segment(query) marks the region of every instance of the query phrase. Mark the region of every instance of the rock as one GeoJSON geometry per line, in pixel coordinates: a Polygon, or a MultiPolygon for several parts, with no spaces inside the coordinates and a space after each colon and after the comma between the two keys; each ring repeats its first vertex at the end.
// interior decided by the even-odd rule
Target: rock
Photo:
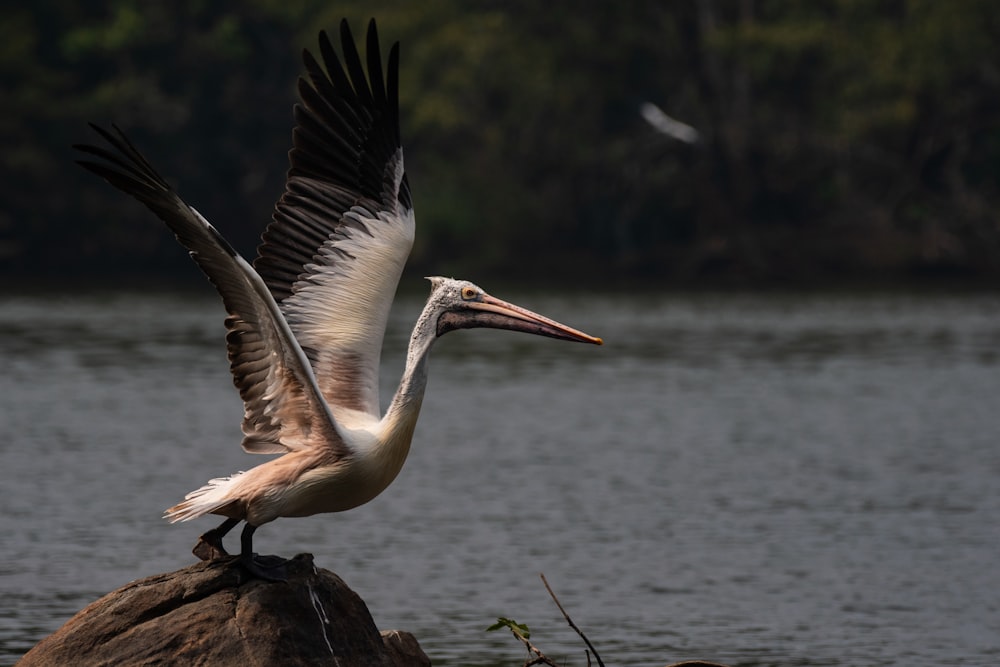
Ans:
{"type": "Polygon", "coordinates": [[[397,630],[390,630],[380,633],[390,657],[390,665],[397,665],[430,666],[430,660],[423,651],[416,639],[411,633],[397,630]]]}
{"type": "Polygon", "coordinates": [[[143,665],[200,665],[244,667],[324,665],[375,667],[430,666],[430,661],[411,634],[392,630],[380,635],[364,602],[334,573],[314,567],[311,555],[301,554],[287,563],[288,582],[272,582],[249,578],[233,560],[202,562],[174,572],[152,576],[126,585],[84,608],[53,634],[41,641],[21,659],[17,667],[143,665]]]}

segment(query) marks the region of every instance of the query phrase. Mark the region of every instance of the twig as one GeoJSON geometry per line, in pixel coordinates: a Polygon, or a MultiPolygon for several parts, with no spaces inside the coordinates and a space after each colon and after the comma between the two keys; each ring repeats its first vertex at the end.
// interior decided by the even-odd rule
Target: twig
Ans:
{"type": "MultiPolygon", "coordinates": [[[[546,579],[544,575],[540,573],[540,577],[546,589],[569,625],[583,640],[598,663],[599,667],[605,667],[604,663],[595,648],[587,637],[573,621],[562,606],[546,579]]],[[[589,667],[590,663],[590,656],[588,652],[587,658],[589,667]]]]}
{"type": "Polygon", "coordinates": [[[522,634],[518,630],[509,625],[512,634],[524,644],[530,654],[533,654],[537,657],[533,658],[529,657],[524,663],[524,667],[530,667],[534,665],[547,665],[551,667],[560,667],[548,658],[522,634]]]}

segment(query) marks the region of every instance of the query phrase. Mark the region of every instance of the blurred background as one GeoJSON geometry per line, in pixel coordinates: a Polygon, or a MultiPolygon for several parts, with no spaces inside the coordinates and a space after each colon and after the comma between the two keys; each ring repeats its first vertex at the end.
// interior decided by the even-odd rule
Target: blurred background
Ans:
{"type": "Polygon", "coordinates": [[[190,546],[214,521],[167,526],[160,513],[206,480],[257,464],[237,447],[242,407],[226,366],[219,299],[171,236],[145,208],[74,165],[71,144],[96,140],[86,122],[117,123],[186,199],[250,257],[284,184],[301,52],[347,16],[357,37],[375,15],[385,51],[400,40],[402,131],[418,222],[417,240],[387,332],[382,377],[383,405],[394,390],[429,273],[470,278],[499,295],[605,339],[602,349],[487,331],[455,333],[436,345],[427,395],[406,468],[385,494],[352,512],[271,523],[254,536],[263,553],[312,553],[363,597],[380,627],[413,631],[436,664],[481,667],[523,664],[523,648],[509,636],[483,631],[500,615],[528,624],[538,647],[566,664],[584,664],[582,649],[535,576],[544,571],[563,604],[610,664],[657,665],[698,656],[736,666],[997,664],[1000,653],[1000,412],[1000,292],[1000,12],[987,0],[572,2],[334,2],[311,0],[6,3],[0,23],[0,279],[0,548],[0,663],[9,664],[88,603],[129,581],[191,564],[190,546]]]}
{"type": "Polygon", "coordinates": [[[772,0],[603,3],[429,0],[422,3],[289,0],[74,3],[48,0],[6,8],[0,30],[0,142],[0,272],[13,276],[83,275],[101,277],[175,270],[192,275],[169,238],[140,207],[74,166],[70,144],[94,139],[85,122],[118,123],[188,200],[249,254],[282,192],[301,48],[315,48],[318,29],[334,30],[345,15],[360,36],[369,17],[377,16],[384,48],[402,42],[401,104],[404,145],[420,228],[411,271],[508,276],[515,257],[520,276],[614,284],[638,279],[670,284],[949,280],[995,283],[1000,276],[998,221],[1000,206],[1000,16],[988,0],[881,2],[772,0]],[[653,126],[663,113],[694,131],[670,135],[653,126]]]}

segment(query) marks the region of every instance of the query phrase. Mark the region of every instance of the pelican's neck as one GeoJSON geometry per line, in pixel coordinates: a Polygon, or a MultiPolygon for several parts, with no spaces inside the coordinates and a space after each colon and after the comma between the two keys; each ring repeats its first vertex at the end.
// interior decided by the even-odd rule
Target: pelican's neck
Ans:
{"type": "Polygon", "coordinates": [[[420,409],[427,378],[427,362],[431,346],[436,337],[435,317],[430,306],[426,306],[412,334],[408,348],[406,364],[403,376],[385,414],[379,422],[367,447],[358,451],[361,468],[368,471],[370,478],[366,491],[370,499],[379,493],[393,481],[400,471],[408,454],[420,409]]]}
{"type": "Polygon", "coordinates": [[[412,432],[418,416],[427,380],[427,366],[430,350],[437,337],[433,305],[429,301],[418,319],[410,338],[404,372],[397,389],[382,420],[382,428],[391,429],[402,427],[412,432]]]}

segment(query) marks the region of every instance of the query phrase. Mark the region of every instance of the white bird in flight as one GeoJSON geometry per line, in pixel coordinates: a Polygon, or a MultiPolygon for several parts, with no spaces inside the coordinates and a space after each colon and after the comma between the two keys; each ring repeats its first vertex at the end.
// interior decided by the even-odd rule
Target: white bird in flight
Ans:
{"type": "Polygon", "coordinates": [[[694,144],[700,142],[700,134],[697,129],[667,115],[659,106],[647,101],[641,104],[639,110],[641,116],[655,129],[663,134],[688,144],[694,144]]]}
{"type": "Polygon", "coordinates": [[[282,455],[230,477],[213,479],[164,513],[171,522],[186,521],[210,513],[226,517],[221,525],[200,537],[194,553],[205,559],[224,556],[222,537],[243,520],[239,561],[251,575],[280,581],[285,575],[280,560],[253,554],[252,535],[259,526],[279,518],[348,510],[374,499],[395,479],[407,457],[426,383],[429,352],[437,337],[456,329],[482,327],[520,331],[564,340],[600,344],[601,340],[493,296],[468,281],[432,276],[431,293],[410,337],[403,377],[384,415],[380,410],[378,380],[381,347],[390,306],[414,237],[415,219],[403,162],[398,115],[398,42],[392,46],[384,76],[374,20],[369,25],[367,39],[367,75],[346,20],[341,23],[342,64],[325,33],[320,33],[319,48],[325,71],[307,50],[302,54],[308,79],[301,77],[286,187],[251,266],[196,210],[184,202],[117,128],[110,131],[91,125],[111,147],[76,145],[76,149],[97,158],[78,162],[144,204],[166,223],[220,293],[226,312],[226,340],[231,373],[244,403],[242,448],[249,453],[282,455]]]}

